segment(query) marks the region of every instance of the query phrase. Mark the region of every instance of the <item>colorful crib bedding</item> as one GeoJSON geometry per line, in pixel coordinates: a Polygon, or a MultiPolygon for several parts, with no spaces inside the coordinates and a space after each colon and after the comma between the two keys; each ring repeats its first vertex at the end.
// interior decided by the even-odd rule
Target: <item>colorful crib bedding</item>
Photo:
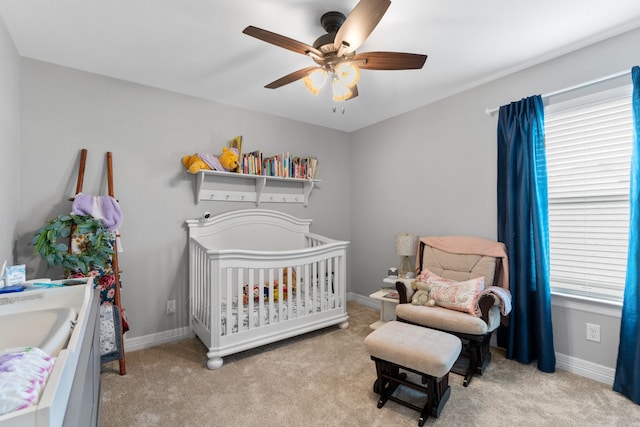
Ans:
{"type": "MultiPolygon", "coordinates": [[[[306,297],[302,292],[299,305],[296,296],[293,297],[291,303],[291,318],[310,314],[314,312],[320,312],[335,307],[340,306],[341,302],[339,297],[330,293],[325,294],[324,301],[319,293],[314,300],[312,297],[306,297]],[[298,305],[300,308],[302,313],[298,313],[298,305]]],[[[227,325],[231,325],[231,333],[238,333],[238,317],[242,318],[243,330],[247,330],[250,324],[250,311],[248,305],[243,304],[240,316],[238,316],[238,308],[237,299],[234,299],[231,310],[232,314],[231,319],[227,319],[227,304],[225,300],[221,304],[221,335],[227,335],[227,325]]],[[[263,325],[284,321],[289,319],[289,300],[273,301],[274,312],[271,317],[270,304],[267,300],[262,303],[263,325]]],[[[256,302],[251,316],[254,329],[260,326],[260,305],[256,302]]]]}

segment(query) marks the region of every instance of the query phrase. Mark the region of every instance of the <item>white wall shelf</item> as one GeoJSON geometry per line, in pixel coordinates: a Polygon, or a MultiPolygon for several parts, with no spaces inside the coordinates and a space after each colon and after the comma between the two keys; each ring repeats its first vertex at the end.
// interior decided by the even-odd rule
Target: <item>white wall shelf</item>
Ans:
{"type": "Polygon", "coordinates": [[[289,178],[246,174],[230,172],[204,170],[197,173],[196,190],[196,203],[203,201],[236,201],[253,202],[258,206],[262,203],[299,203],[307,206],[309,197],[314,187],[320,180],[312,179],[289,178]]]}

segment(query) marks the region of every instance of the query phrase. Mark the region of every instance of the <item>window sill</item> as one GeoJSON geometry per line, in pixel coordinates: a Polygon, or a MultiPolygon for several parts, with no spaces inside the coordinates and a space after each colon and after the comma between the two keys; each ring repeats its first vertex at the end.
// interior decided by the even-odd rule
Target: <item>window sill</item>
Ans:
{"type": "Polygon", "coordinates": [[[622,301],[603,300],[592,297],[583,296],[555,291],[551,291],[551,303],[553,306],[576,310],[585,311],[591,313],[595,313],[617,318],[621,318],[622,301]]]}

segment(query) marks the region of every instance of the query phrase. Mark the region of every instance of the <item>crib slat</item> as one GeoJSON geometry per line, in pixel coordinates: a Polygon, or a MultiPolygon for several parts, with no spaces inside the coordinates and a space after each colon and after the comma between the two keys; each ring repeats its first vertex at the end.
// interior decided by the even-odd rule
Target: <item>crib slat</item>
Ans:
{"type": "Polygon", "coordinates": [[[193,315],[199,322],[202,314],[201,309],[201,294],[200,296],[202,279],[203,270],[201,262],[202,257],[201,256],[201,249],[196,245],[194,245],[194,257],[193,255],[194,268],[195,270],[193,276],[193,287],[192,292],[194,296],[194,300],[192,302],[192,307],[193,315]]]}
{"type": "Polygon", "coordinates": [[[335,300],[335,295],[332,290],[333,284],[333,273],[334,259],[330,257],[327,261],[328,266],[327,273],[327,294],[329,295],[329,299],[327,300],[328,308],[331,309],[335,308],[334,304],[336,299],[335,300]]]}
{"type": "Polygon", "coordinates": [[[283,284],[283,288],[287,289],[286,295],[286,299],[282,299],[285,301],[285,305],[287,309],[287,319],[291,319],[293,318],[292,289],[293,289],[291,285],[293,270],[291,267],[284,267],[284,269],[287,273],[287,280],[283,284]]]}
{"type": "Polygon", "coordinates": [[[259,303],[259,323],[260,327],[265,326],[265,315],[264,310],[265,312],[264,295],[264,285],[265,281],[264,274],[265,271],[264,268],[259,268],[259,279],[258,283],[259,289],[258,293],[259,297],[258,299],[259,303]]]}
{"type": "Polygon", "coordinates": [[[295,267],[296,274],[295,285],[296,317],[300,317],[304,316],[304,309],[301,304],[301,295],[300,272],[300,265],[295,267]]]}
{"type": "Polygon", "coordinates": [[[327,308],[326,294],[327,294],[326,290],[327,286],[327,261],[323,260],[320,264],[320,304],[321,308],[320,311],[325,311],[327,308]]]}
{"type": "Polygon", "coordinates": [[[274,271],[270,267],[268,277],[269,277],[268,284],[268,292],[269,314],[269,324],[273,324],[275,316],[274,297],[274,271]]]}
{"type": "Polygon", "coordinates": [[[201,270],[199,262],[200,260],[200,248],[196,245],[191,244],[191,257],[190,261],[191,265],[190,279],[190,294],[192,297],[190,303],[191,316],[194,317],[189,319],[190,323],[194,321],[193,319],[200,319],[200,309],[199,298],[201,275],[201,270]]]}
{"type": "Polygon", "coordinates": [[[248,314],[248,329],[250,330],[254,328],[255,321],[254,302],[254,294],[253,289],[255,285],[254,276],[254,269],[249,269],[249,276],[247,285],[247,292],[248,314]]]}
{"type": "MultiPolygon", "coordinates": [[[[203,308],[204,312],[207,317],[207,325],[206,329],[209,331],[219,330],[219,325],[221,324],[222,314],[220,305],[221,300],[221,290],[222,272],[218,261],[210,259],[204,249],[203,254],[206,270],[203,285],[203,308]]],[[[212,342],[219,342],[219,337],[212,334],[211,338],[212,342]]]]}
{"type": "Polygon", "coordinates": [[[220,289],[224,286],[226,305],[226,331],[227,335],[233,334],[233,325],[232,302],[232,294],[233,272],[231,268],[225,268],[226,272],[226,280],[224,284],[221,284],[220,289]]]}
{"type": "MultiPolygon", "coordinates": [[[[201,283],[202,295],[201,303],[202,309],[203,319],[205,319],[205,328],[210,331],[213,327],[213,323],[218,317],[210,304],[214,299],[214,290],[212,286],[208,286],[208,283],[213,283],[213,286],[219,286],[214,281],[214,270],[212,267],[213,261],[209,260],[204,249],[202,253],[203,270],[202,285],[201,283]]],[[[219,299],[219,290],[217,290],[218,294],[217,296],[219,299]]],[[[216,276],[215,280],[217,280],[216,276]]]]}
{"type": "Polygon", "coordinates": [[[317,308],[318,290],[318,264],[319,263],[315,262],[312,265],[312,304],[313,312],[316,312],[317,308]]]}
{"type": "Polygon", "coordinates": [[[275,278],[274,287],[274,293],[275,293],[277,289],[277,299],[274,294],[274,301],[276,308],[274,319],[275,324],[280,321],[281,312],[282,310],[283,288],[282,286],[283,278],[282,268],[278,268],[274,274],[275,278]]]}
{"type": "Polygon", "coordinates": [[[238,332],[242,332],[245,328],[244,321],[244,304],[242,298],[243,293],[244,275],[244,269],[240,268],[235,268],[236,272],[236,281],[235,279],[236,287],[235,294],[231,297],[235,296],[237,301],[236,319],[238,332]]]}
{"type": "Polygon", "coordinates": [[[202,274],[200,278],[199,289],[200,299],[199,303],[200,309],[200,320],[204,323],[205,329],[210,330],[211,328],[211,317],[210,313],[207,313],[207,305],[211,298],[211,293],[212,291],[207,284],[211,277],[211,272],[209,262],[207,259],[205,250],[201,250],[200,253],[201,259],[200,261],[202,274]]]}
{"type": "Polygon", "coordinates": [[[204,314],[204,308],[202,302],[203,294],[203,284],[204,280],[205,268],[206,264],[204,264],[203,251],[198,245],[195,249],[196,251],[195,260],[197,272],[196,272],[194,284],[194,294],[195,298],[194,305],[194,311],[196,319],[201,322],[203,318],[204,314]]]}
{"type": "Polygon", "coordinates": [[[343,307],[346,302],[342,300],[342,294],[346,295],[346,284],[344,283],[345,279],[343,275],[344,274],[342,269],[341,258],[336,256],[334,261],[335,265],[334,286],[333,290],[334,292],[334,297],[336,300],[336,308],[343,307]]]}
{"type": "Polygon", "coordinates": [[[310,277],[310,264],[308,263],[304,265],[304,279],[303,284],[304,288],[305,308],[305,315],[312,310],[312,302],[310,296],[311,296],[310,289],[311,278],[310,277]]]}

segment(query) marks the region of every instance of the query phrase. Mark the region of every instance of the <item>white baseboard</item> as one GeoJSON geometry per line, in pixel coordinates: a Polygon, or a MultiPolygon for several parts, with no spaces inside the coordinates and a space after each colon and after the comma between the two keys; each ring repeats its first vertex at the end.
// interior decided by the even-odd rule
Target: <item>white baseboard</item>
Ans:
{"type": "Polygon", "coordinates": [[[606,384],[613,385],[615,374],[615,369],[564,354],[556,353],[556,368],[601,382],[606,384]]]}
{"type": "Polygon", "coordinates": [[[191,336],[188,326],[176,329],[128,339],[125,337],[124,343],[125,351],[132,351],[139,350],[188,338],[191,336]]]}
{"type": "Polygon", "coordinates": [[[362,305],[364,305],[377,310],[380,310],[380,301],[374,299],[369,297],[349,292],[347,295],[347,301],[353,301],[362,305]]]}

